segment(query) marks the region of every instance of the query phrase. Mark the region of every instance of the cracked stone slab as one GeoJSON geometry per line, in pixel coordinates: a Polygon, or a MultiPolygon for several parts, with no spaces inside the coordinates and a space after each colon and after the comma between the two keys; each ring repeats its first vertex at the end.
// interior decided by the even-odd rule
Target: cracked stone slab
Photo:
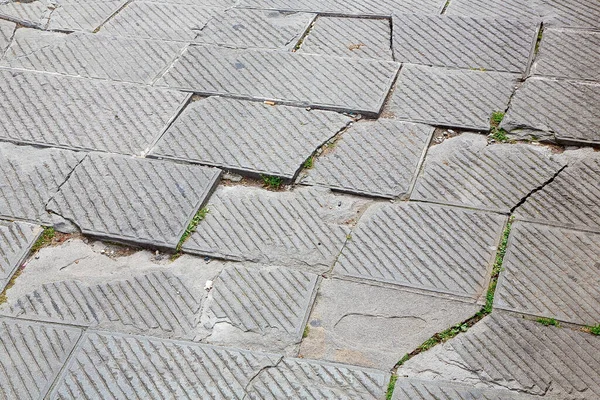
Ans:
{"type": "Polygon", "coordinates": [[[411,197],[414,200],[454,205],[499,212],[508,213],[533,191],[538,189],[553,178],[566,164],[553,156],[548,148],[522,144],[500,144],[488,145],[486,136],[474,134],[465,134],[447,140],[429,149],[422,172],[417,181],[411,197]]]}
{"type": "Polygon", "coordinates": [[[600,28],[600,4],[595,0],[540,0],[540,8],[544,13],[544,25],[551,27],[570,27],[596,29],[600,28]]]}
{"type": "Polygon", "coordinates": [[[334,190],[372,196],[392,198],[408,195],[421,162],[434,130],[431,126],[381,119],[375,122],[359,122],[351,126],[335,144],[333,148],[314,160],[314,165],[306,177],[302,179],[302,183],[326,186],[334,190]]]}
{"type": "Polygon", "coordinates": [[[572,79],[600,81],[600,54],[596,51],[600,46],[600,32],[563,29],[548,29],[544,30],[539,52],[532,67],[532,74],[572,79]]]}
{"type": "Polygon", "coordinates": [[[534,77],[527,80],[516,92],[511,101],[510,107],[500,126],[509,132],[520,136],[527,135],[544,138],[554,137],[556,141],[577,145],[600,144],[600,133],[597,128],[600,124],[600,84],[548,79],[534,77]]]}
{"type": "Polygon", "coordinates": [[[185,94],[180,92],[130,84],[83,79],[32,72],[24,72],[0,69],[0,103],[10,105],[0,108],[0,138],[14,142],[42,146],[50,146],[76,150],[95,150],[128,154],[138,154],[148,151],[154,140],[160,135],[189,97],[185,94]]]}
{"type": "Polygon", "coordinates": [[[353,59],[286,52],[230,49],[208,46],[190,46],[169,71],[158,81],[158,85],[166,86],[207,95],[221,95],[256,100],[270,100],[290,105],[316,107],[337,111],[362,113],[370,115],[378,115],[399,69],[399,64],[392,62],[373,60],[353,59]]]}
{"type": "Polygon", "coordinates": [[[12,21],[25,26],[44,28],[48,22],[48,17],[51,11],[45,1],[36,1],[28,2],[12,1],[13,0],[0,2],[0,18],[12,21]]]}
{"type": "Polygon", "coordinates": [[[239,9],[229,9],[210,20],[203,29],[199,31],[194,41],[198,43],[238,48],[260,48],[283,49],[293,49],[314,20],[317,14],[305,13],[292,13],[261,10],[239,9]]]}
{"type": "Polygon", "coordinates": [[[509,20],[535,20],[540,19],[542,15],[539,9],[536,1],[526,0],[487,0],[483,2],[479,0],[452,0],[446,10],[444,14],[452,15],[494,18],[509,20]]]}
{"type": "Polygon", "coordinates": [[[161,138],[150,153],[150,156],[192,162],[215,166],[245,174],[278,176],[290,180],[294,178],[304,163],[317,149],[350,123],[352,119],[337,113],[284,106],[272,106],[261,103],[216,97],[212,97],[189,104],[161,138]]]}
{"type": "MultiPolygon", "coordinates": [[[[13,22],[4,20],[0,20],[0,59],[6,49],[7,49],[11,42],[14,34],[16,31],[16,24],[13,22]]],[[[1,10],[1,5],[0,8],[1,10]]]]}
{"type": "Polygon", "coordinates": [[[85,153],[79,153],[57,149],[42,149],[26,146],[18,146],[8,143],[0,143],[0,217],[7,219],[19,219],[51,225],[55,221],[45,209],[46,203],[58,189],[78,163],[85,157],[85,153]]]}
{"type": "Polygon", "coordinates": [[[321,284],[314,307],[308,322],[308,335],[301,344],[300,357],[346,363],[389,370],[407,353],[412,351],[435,333],[440,332],[465,320],[475,314],[480,307],[476,304],[401,290],[336,279],[325,279],[321,284]]]}
{"type": "MultiPolygon", "coordinates": [[[[100,0],[96,1],[90,0],[57,0],[58,7],[54,8],[50,16],[48,29],[66,31],[81,31],[94,32],[107,20],[114,14],[127,4],[128,0],[100,0]]],[[[52,7],[50,0],[47,3],[52,7]]]]}
{"type": "Polygon", "coordinates": [[[353,366],[289,358],[284,358],[276,367],[263,370],[250,384],[247,389],[248,399],[281,399],[285,398],[328,399],[332,400],[337,399],[359,400],[368,399],[380,399],[384,397],[389,379],[389,373],[381,371],[353,366]]]}
{"type": "Polygon", "coordinates": [[[97,153],[90,153],[75,169],[69,178],[48,203],[47,209],[72,221],[86,234],[107,239],[175,249],[186,228],[195,214],[207,200],[220,178],[221,171],[214,168],[179,164],[168,162],[97,153]]]}
{"type": "Polygon", "coordinates": [[[477,18],[462,16],[405,14],[394,16],[394,39],[393,43],[395,59],[399,62],[406,63],[469,69],[481,69],[505,72],[525,73],[534,47],[539,25],[533,21],[489,18],[477,18]]]}
{"type": "Polygon", "coordinates": [[[445,381],[410,379],[399,378],[396,382],[394,389],[392,400],[442,400],[465,399],[500,400],[534,400],[539,398],[527,395],[516,391],[512,391],[504,389],[483,389],[468,385],[463,385],[445,381]]]}
{"type": "Polygon", "coordinates": [[[392,205],[373,206],[363,216],[357,225],[337,261],[333,273],[357,278],[390,283],[434,292],[445,293],[472,299],[480,299],[486,292],[495,255],[506,220],[505,216],[481,211],[412,202],[392,205]]]}
{"type": "Polygon", "coordinates": [[[183,246],[183,250],[190,253],[238,261],[243,260],[288,266],[296,266],[304,270],[322,273],[329,270],[342,248],[350,231],[350,225],[367,202],[353,197],[332,195],[328,191],[311,188],[299,188],[291,192],[272,192],[262,189],[240,186],[231,187],[225,186],[217,189],[207,205],[209,212],[205,218],[183,246]]]}
{"type": "Polygon", "coordinates": [[[514,223],[495,297],[494,307],[526,314],[550,318],[572,323],[592,326],[600,323],[600,281],[598,274],[600,255],[600,234],[597,234],[522,222],[514,223]]]}
{"type": "Polygon", "coordinates": [[[464,333],[413,358],[401,366],[398,371],[399,376],[406,376],[414,378],[450,380],[483,388],[507,388],[527,394],[559,399],[594,399],[600,397],[600,361],[597,356],[600,352],[600,338],[585,332],[551,326],[546,327],[536,322],[506,315],[501,312],[494,312],[464,333]]]}
{"type": "Polygon", "coordinates": [[[490,127],[489,123],[491,114],[496,111],[505,110],[519,78],[518,74],[469,70],[455,70],[406,64],[402,67],[395,90],[386,109],[386,115],[398,119],[431,124],[488,131],[490,127]]]}
{"type": "Polygon", "coordinates": [[[27,223],[18,221],[10,222],[0,221],[0,293],[3,291],[13,274],[26,258],[31,248],[40,235],[42,231],[41,227],[27,223]]]}
{"type": "Polygon", "coordinates": [[[391,40],[391,27],[388,19],[368,19],[333,17],[321,17],[318,18],[303,42],[298,52],[329,55],[344,57],[370,58],[388,60],[394,60],[390,44],[391,40]]]}

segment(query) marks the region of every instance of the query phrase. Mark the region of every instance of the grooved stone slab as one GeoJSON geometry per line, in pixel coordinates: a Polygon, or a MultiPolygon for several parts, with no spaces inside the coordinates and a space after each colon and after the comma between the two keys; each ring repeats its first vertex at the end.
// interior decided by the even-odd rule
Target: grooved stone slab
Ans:
{"type": "Polygon", "coordinates": [[[416,183],[411,199],[416,200],[461,206],[499,212],[508,213],[515,207],[530,193],[552,179],[565,164],[552,156],[548,148],[519,144],[502,144],[488,145],[486,136],[474,134],[464,134],[458,137],[447,139],[442,143],[430,148],[421,174],[416,183]]]}
{"type": "Polygon", "coordinates": [[[446,10],[444,14],[453,15],[480,17],[486,17],[513,20],[517,19],[522,20],[532,20],[540,18],[541,14],[538,9],[536,1],[528,0],[488,0],[484,1],[478,0],[452,0],[446,10]]]}
{"type": "Polygon", "coordinates": [[[26,321],[21,321],[5,318],[0,318],[0,397],[4,399],[43,399],[75,345],[81,333],[81,329],[26,321]]]}
{"type": "Polygon", "coordinates": [[[542,9],[544,13],[544,25],[547,26],[587,28],[595,29],[600,28],[600,3],[596,0],[540,0],[542,9]]]}
{"type": "Polygon", "coordinates": [[[557,141],[582,145],[589,144],[600,144],[600,132],[597,128],[600,124],[600,84],[569,81],[564,81],[536,78],[529,78],[517,91],[511,101],[510,107],[500,126],[510,132],[518,135],[529,134],[540,137],[553,136],[557,141]]]}
{"type": "Polygon", "coordinates": [[[10,20],[26,26],[30,26],[43,28],[47,25],[50,12],[48,5],[45,1],[22,2],[13,0],[11,0],[0,3],[0,18],[10,20]]]}
{"type": "Polygon", "coordinates": [[[300,351],[300,357],[346,363],[389,370],[407,353],[412,351],[435,333],[440,332],[465,320],[477,312],[480,306],[449,299],[348,281],[336,279],[324,279],[320,286],[316,302],[308,322],[309,330],[308,336],[303,340],[300,351]]]}
{"type": "Polygon", "coordinates": [[[439,125],[481,130],[489,130],[490,117],[493,112],[505,110],[507,104],[519,77],[517,74],[468,70],[455,70],[413,65],[403,65],[396,88],[391,98],[386,114],[394,118],[439,125]]]}
{"type": "Polygon", "coordinates": [[[56,149],[39,149],[27,146],[17,146],[7,143],[0,143],[0,217],[6,219],[22,219],[51,225],[53,220],[45,209],[46,203],[59,188],[69,174],[85,155],[84,153],[77,153],[69,151],[56,149]]]}
{"type": "MultiPolygon", "coordinates": [[[[0,20],[0,59],[4,52],[10,44],[14,33],[16,29],[16,24],[12,22],[4,20],[0,20]]],[[[1,5],[0,8],[1,11],[1,5]]]]}
{"type": "Polygon", "coordinates": [[[461,399],[498,400],[534,400],[538,397],[531,396],[514,391],[502,389],[483,389],[468,385],[462,385],[449,382],[434,380],[429,381],[425,380],[399,378],[396,382],[394,389],[392,400],[457,400],[461,399]]]}
{"type": "Polygon", "coordinates": [[[372,206],[361,219],[337,261],[334,271],[338,274],[371,280],[386,282],[477,299],[481,297],[487,289],[491,269],[506,218],[497,214],[419,203],[401,203],[396,205],[372,206]]]}
{"type": "Polygon", "coordinates": [[[600,52],[597,51],[600,46],[600,32],[560,29],[545,29],[538,54],[532,68],[532,74],[574,79],[586,79],[600,81],[600,52]]]}
{"type": "Polygon", "coordinates": [[[179,241],[192,218],[205,202],[218,182],[221,173],[218,169],[151,160],[96,153],[90,153],[76,168],[65,183],[47,205],[48,209],[76,223],[83,233],[99,237],[174,249],[179,241]]]}
{"type": "Polygon", "coordinates": [[[308,176],[301,182],[311,184],[323,185],[332,189],[354,193],[392,198],[408,194],[411,186],[434,130],[431,126],[381,119],[376,122],[356,123],[347,131],[331,150],[326,152],[314,161],[314,167],[308,171],[308,176]]]}
{"type": "Polygon", "coordinates": [[[378,115],[399,69],[398,63],[372,60],[345,59],[334,57],[281,52],[231,49],[206,46],[190,46],[183,55],[157,84],[208,95],[212,94],[225,95],[249,99],[271,100],[287,104],[302,106],[311,106],[345,112],[349,111],[374,115],[378,115]]]}
{"type": "Polygon", "coordinates": [[[394,60],[390,44],[391,40],[391,27],[388,19],[369,19],[326,17],[320,17],[316,21],[309,34],[304,40],[299,52],[339,56],[344,57],[371,58],[389,60],[394,60]]]}
{"type": "Polygon", "coordinates": [[[308,13],[286,13],[274,11],[256,10],[247,10],[230,9],[210,20],[198,34],[194,42],[240,48],[258,48],[293,49],[317,15],[308,13]]]}
{"type": "Polygon", "coordinates": [[[161,340],[144,337],[88,331],[76,349],[74,356],[59,378],[58,383],[51,395],[50,399],[65,399],[86,398],[103,399],[126,398],[158,398],[241,399],[244,395],[244,389],[255,375],[264,368],[273,367],[281,357],[265,354],[255,354],[234,349],[215,347],[168,340],[161,340]]]}
{"type": "Polygon", "coordinates": [[[26,258],[31,248],[43,230],[38,226],[22,222],[5,222],[0,220],[0,294],[3,290],[15,271],[26,258]]]}
{"type": "MultiPolygon", "coordinates": [[[[53,30],[74,31],[84,31],[93,32],[103,24],[109,18],[127,4],[128,0],[56,0],[57,7],[51,12],[48,28],[53,30]]],[[[52,10],[51,2],[47,1],[52,10]]]]}
{"type": "Polygon", "coordinates": [[[178,118],[168,129],[151,152],[151,156],[199,163],[216,166],[248,174],[263,174],[293,179],[303,164],[313,153],[319,147],[351,122],[351,118],[335,113],[315,110],[307,111],[301,108],[282,106],[271,106],[261,103],[215,97],[209,98],[189,104],[178,118]]]}
{"type": "Polygon", "coordinates": [[[471,68],[498,71],[524,73],[527,69],[529,57],[533,50],[537,33],[537,24],[531,21],[437,15],[404,14],[394,16],[394,55],[397,62],[461,68],[467,69],[471,68]]]}

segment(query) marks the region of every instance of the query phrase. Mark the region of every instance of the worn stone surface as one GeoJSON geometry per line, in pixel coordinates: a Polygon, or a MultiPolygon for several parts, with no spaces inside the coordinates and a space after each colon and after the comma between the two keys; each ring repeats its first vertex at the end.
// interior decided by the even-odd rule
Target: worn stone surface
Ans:
{"type": "MultiPolygon", "coordinates": [[[[0,59],[4,52],[10,44],[13,36],[16,30],[16,24],[13,22],[4,20],[0,20],[0,59]]],[[[1,5],[0,8],[1,10],[1,5]]]]}
{"type": "Polygon", "coordinates": [[[305,106],[375,115],[379,114],[399,68],[398,63],[373,60],[346,59],[319,55],[266,51],[230,49],[208,46],[190,46],[182,56],[166,74],[158,81],[158,85],[192,91],[201,94],[216,94],[256,100],[271,100],[292,105],[305,106]]]}
{"type": "Polygon", "coordinates": [[[488,0],[484,2],[477,0],[453,0],[447,8],[445,14],[453,15],[507,19],[532,20],[540,18],[541,14],[536,1],[526,0],[488,0]]]}
{"type": "Polygon", "coordinates": [[[326,360],[389,370],[407,353],[412,351],[435,333],[440,332],[472,316],[479,309],[478,305],[401,290],[336,279],[325,279],[320,286],[316,302],[308,322],[309,331],[301,346],[300,357],[326,360]]]}
{"type": "Polygon", "coordinates": [[[387,108],[386,116],[399,119],[445,126],[482,130],[488,130],[490,117],[493,112],[505,110],[518,78],[517,74],[468,70],[455,70],[406,64],[402,68],[396,87],[387,108]]]}
{"type": "Polygon", "coordinates": [[[394,60],[390,44],[391,40],[391,27],[388,19],[367,19],[332,17],[318,17],[298,52],[340,56],[345,57],[370,58],[388,60],[394,60]]]}
{"type": "Polygon", "coordinates": [[[26,258],[32,246],[39,236],[42,230],[39,226],[17,221],[13,222],[4,221],[0,220],[0,293],[4,290],[11,277],[16,270],[26,258]]]}
{"type": "Polygon", "coordinates": [[[426,380],[400,378],[396,382],[393,394],[392,400],[447,400],[464,399],[497,400],[533,400],[538,398],[518,392],[502,389],[483,389],[468,385],[464,385],[448,382],[434,380],[430,381],[426,380]]]}
{"type": "MultiPolygon", "coordinates": [[[[55,2],[59,5],[51,12],[48,28],[53,30],[74,31],[84,31],[93,32],[114,14],[127,4],[127,0],[59,0],[55,2]]],[[[48,1],[49,7],[52,9],[51,1],[48,1]]]]}
{"type": "Polygon", "coordinates": [[[151,152],[151,156],[200,163],[252,175],[262,174],[292,179],[308,158],[322,145],[351,122],[350,118],[339,114],[315,110],[308,111],[300,108],[281,106],[272,106],[261,103],[216,97],[211,97],[204,100],[192,102],[169,128],[151,152]]]}
{"type": "Polygon", "coordinates": [[[23,2],[15,1],[3,1],[0,5],[0,18],[16,22],[25,26],[28,26],[44,28],[47,24],[50,11],[46,2],[42,1],[23,2]]]}
{"type": "Polygon", "coordinates": [[[600,28],[600,4],[594,0],[540,0],[540,8],[543,12],[544,16],[544,24],[547,26],[587,28],[597,29],[600,28]]]}
{"type": "Polygon", "coordinates": [[[376,122],[360,122],[352,126],[332,148],[314,160],[314,165],[302,182],[310,184],[323,185],[336,190],[373,196],[393,198],[408,195],[422,159],[435,128],[429,126],[390,120],[380,120],[376,122]]]}

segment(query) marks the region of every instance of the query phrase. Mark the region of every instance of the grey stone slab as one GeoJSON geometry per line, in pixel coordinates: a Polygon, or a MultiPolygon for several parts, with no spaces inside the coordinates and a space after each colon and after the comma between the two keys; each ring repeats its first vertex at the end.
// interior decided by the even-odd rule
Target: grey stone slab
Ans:
{"type": "Polygon", "coordinates": [[[314,20],[317,14],[305,13],[291,13],[261,10],[239,9],[229,9],[213,18],[199,32],[194,41],[198,43],[240,48],[261,48],[284,49],[293,49],[314,20]]]}
{"type": "Polygon", "coordinates": [[[388,60],[394,60],[391,48],[391,27],[388,19],[373,19],[329,17],[318,18],[303,42],[298,52],[331,55],[345,57],[370,58],[388,60]]]}
{"type": "Polygon", "coordinates": [[[309,332],[301,344],[300,357],[352,364],[389,370],[407,353],[411,352],[431,336],[463,321],[475,314],[480,306],[444,298],[366,284],[336,279],[325,279],[321,284],[314,307],[308,322],[309,332]]]}
{"type": "Polygon", "coordinates": [[[453,400],[466,399],[473,400],[477,399],[482,400],[533,400],[538,399],[538,397],[527,395],[516,391],[512,391],[504,389],[481,389],[474,386],[435,380],[424,380],[399,378],[395,384],[392,400],[453,400]]]}
{"type": "Polygon", "coordinates": [[[43,399],[75,345],[81,334],[81,330],[76,328],[25,321],[19,321],[7,318],[0,318],[0,396],[4,399],[43,399]]]}
{"type": "Polygon", "coordinates": [[[353,112],[374,115],[379,114],[399,68],[399,64],[392,62],[374,60],[352,59],[285,52],[231,49],[207,46],[190,46],[169,71],[156,84],[208,95],[224,95],[248,99],[269,100],[291,105],[315,107],[345,112],[353,112]]]}
{"type": "Polygon", "coordinates": [[[537,36],[538,24],[530,20],[522,20],[487,18],[478,18],[450,15],[432,15],[404,14],[394,16],[394,38],[393,45],[395,58],[398,62],[469,69],[481,69],[505,72],[525,73],[537,36]]]}
{"type": "Polygon", "coordinates": [[[48,20],[51,10],[47,2],[42,0],[37,0],[29,2],[23,2],[11,0],[0,3],[0,18],[16,22],[22,25],[43,28],[47,26],[48,20]]]}
{"type": "Polygon", "coordinates": [[[7,49],[11,42],[14,34],[16,30],[16,24],[13,22],[4,20],[0,20],[0,59],[6,49],[7,49]]]}
{"type": "Polygon", "coordinates": [[[330,112],[283,106],[272,106],[261,103],[215,97],[211,97],[200,101],[192,102],[169,128],[150,153],[151,156],[193,162],[215,166],[245,174],[256,175],[264,174],[289,179],[293,179],[304,163],[316,150],[352,121],[349,117],[330,112]]]}
{"type": "Polygon", "coordinates": [[[3,290],[15,271],[26,258],[32,246],[40,235],[42,231],[41,227],[27,223],[15,221],[16,222],[6,222],[0,220],[0,294],[3,290]]]}
{"type": "Polygon", "coordinates": [[[139,336],[122,335],[100,332],[88,331],[76,349],[73,357],[61,375],[50,397],[52,399],[69,399],[88,398],[103,399],[126,398],[160,398],[241,399],[244,395],[244,388],[250,383],[251,379],[263,369],[275,366],[281,356],[265,354],[255,354],[234,349],[216,347],[176,341],[162,340],[139,336]]]}
{"type": "Polygon", "coordinates": [[[82,31],[93,32],[97,29],[114,14],[127,4],[128,0],[57,0],[53,3],[49,3],[52,10],[48,26],[48,29],[67,31],[82,31]]]}
{"type": "Polygon", "coordinates": [[[531,193],[552,179],[566,164],[552,155],[550,148],[521,144],[501,144],[489,145],[486,136],[468,133],[446,140],[430,149],[410,199],[431,202],[469,207],[485,210],[508,213],[531,193]]]}
{"type": "Polygon", "coordinates": [[[350,400],[381,399],[385,394],[389,377],[389,373],[372,369],[361,368],[353,366],[289,358],[285,358],[274,368],[270,368],[263,371],[251,383],[247,388],[248,398],[253,400],[258,399],[281,399],[285,398],[322,399],[346,399],[350,400]]]}
{"type": "Polygon", "coordinates": [[[54,219],[45,211],[45,204],[58,189],[85,154],[56,149],[39,149],[27,146],[18,146],[7,143],[0,143],[0,217],[7,219],[19,219],[51,225],[54,219]]]}
{"type": "Polygon", "coordinates": [[[452,0],[446,10],[445,14],[452,15],[470,16],[477,17],[487,17],[505,19],[540,19],[542,14],[539,9],[537,1],[527,0],[486,0],[485,2],[478,0],[452,0]]]}
{"type": "Polygon", "coordinates": [[[544,15],[544,25],[555,27],[571,27],[597,29],[600,28],[600,4],[595,0],[539,0],[541,9],[544,15]]]}
{"type": "Polygon", "coordinates": [[[501,124],[502,128],[516,135],[527,135],[544,138],[554,139],[561,142],[583,145],[600,143],[600,133],[597,128],[600,124],[600,84],[548,79],[535,77],[527,79],[523,85],[516,91],[506,115],[501,124]]]}
{"type": "Polygon", "coordinates": [[[408,195],[419,167],[435,128],[429,126],[398,121],[380,119],[375,122],[359,122],[351,126],[335,144],[333,148],[327,150],[319,157],[314,160],[313,168],[309,170],[307,176],[302,179],[302,183],[326,186],[335,190],[372,196],[392,198],[408,195]]]}
{"type": "Polygon", "coordinates": [[[75,169],[67,180],[48,203],[47,209],[76,223],[83,233],[104,238],[173,249],[175,248],[192,218],[205,202],[218,182],[221,173],[218,169],[199,166],[186,165],[160,161],[97,153],[90,153],[75,169]]]}
{"type": "Polygon", "coordinates": [[[544,30],[539,52],[532,67],[532,74],[572,79],[600,81],[600,55],[597,50],[600,46],[600,32],[563,29],[553,29],[549,28],[544,30]]]}
{"type": "Polygon", "coordinates": [[[493,112],[505,110],[519,78],[518,74],[469,70],[455,70],[406,64],[402,68],[395,90],[386,109],[386,116],[399,119],[438,125],[480,130],[489,130],[490,117],[493,112]]]}
{"type": "Polygon", "coordinates": [[[79,150],[94,150],[137,155],[148,150],[187,99],[186,94],[174,91],[121,83],[114,83],[60,76],[47,74],[0,69],[0,102],[8,106],[0,108],[0,138],[12,142],[79,150]]]}

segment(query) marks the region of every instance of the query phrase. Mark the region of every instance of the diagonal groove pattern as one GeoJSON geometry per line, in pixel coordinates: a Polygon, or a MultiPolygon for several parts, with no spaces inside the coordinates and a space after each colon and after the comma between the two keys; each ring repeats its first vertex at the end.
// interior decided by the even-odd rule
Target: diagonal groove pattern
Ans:
{"type": "Polygon", "coordinates": [[[0,293],[3,291],[5,286],[14,272],[20,265],[39,236],[42,231],[39,226],[17,221],[13,222],[5,222],[0,221],[0,293]]]}

